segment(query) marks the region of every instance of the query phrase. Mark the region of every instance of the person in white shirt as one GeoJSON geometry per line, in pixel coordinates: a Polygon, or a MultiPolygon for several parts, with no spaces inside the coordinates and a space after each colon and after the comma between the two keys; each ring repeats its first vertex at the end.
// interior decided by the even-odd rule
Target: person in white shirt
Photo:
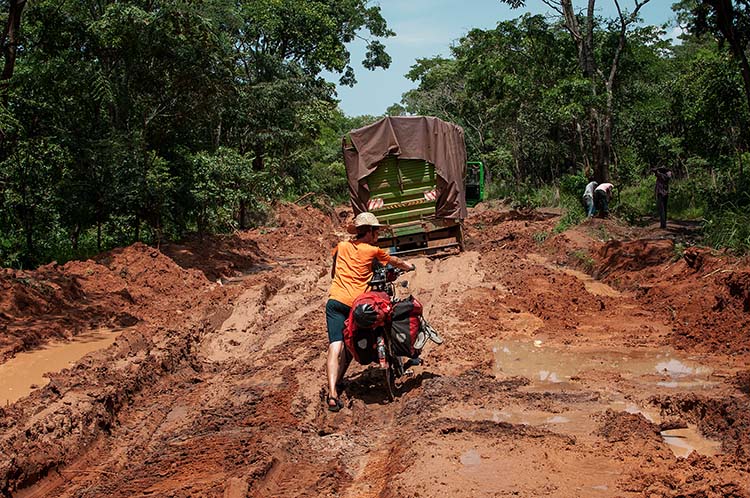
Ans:
{"type": "Polygon", "coordinates": [[[583,196],[583,201],[589,218],[594,216],[595,212],[594,197],[594,191],[598,185],[598,183],[592,180],[586,185],[583,196]]]}

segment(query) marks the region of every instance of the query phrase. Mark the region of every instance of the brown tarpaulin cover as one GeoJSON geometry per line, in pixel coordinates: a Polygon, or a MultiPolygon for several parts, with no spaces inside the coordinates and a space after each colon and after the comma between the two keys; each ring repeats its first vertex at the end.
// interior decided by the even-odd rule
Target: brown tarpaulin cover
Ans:
{"type": "Polygon", "coordinates": [[[375,171],[378,162],[389,156],[395,156],[401,159],[418,159],[428,161],[434,165],[438,177],[437,182],[436,216],[445,218],[464,219],[467,214],[464,187],[467,160],[465,146],[463,129],[457,125],[445,122],[435,117],[411,116],[407,117],[386,117],[368,126],[353,130],[349,134],[353,147],[348,146],[344,137],[343,149],[351,200],[355,215],[366,210],[370,195],[367,185],[363,179],[375,171]]]}

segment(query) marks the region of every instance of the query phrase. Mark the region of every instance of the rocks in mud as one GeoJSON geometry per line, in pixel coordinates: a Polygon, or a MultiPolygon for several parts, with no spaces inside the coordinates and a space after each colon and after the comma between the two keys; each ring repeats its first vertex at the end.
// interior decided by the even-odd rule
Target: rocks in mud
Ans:
{"type": "Polygon", "coordinates": [[[697,271],[702,269],[707,259],[711,252],[711,250],[706,248],[694,247],[690,247],[685,250],[683,254],[683,258],[689,267],[697,271]]]}
{"type": "Polygon", "coordinates": [[[750,312],[750,272],[744,271],[746,272],[733,272],[724,280],[729,290],[730,295],[741,300],[744,313],[750,312]]]}
{"type": "Polygon", "coordinates": [[[600,416],[601,427],[595,433],[601,436],[609,443],[622,442],[626,442],[632,440],[637,440],[650,441],[655,444],[661,444],[660,428],[656,425],[646,419],[642,414],[638,413],[619,412],[609,409],[600,416]]]}

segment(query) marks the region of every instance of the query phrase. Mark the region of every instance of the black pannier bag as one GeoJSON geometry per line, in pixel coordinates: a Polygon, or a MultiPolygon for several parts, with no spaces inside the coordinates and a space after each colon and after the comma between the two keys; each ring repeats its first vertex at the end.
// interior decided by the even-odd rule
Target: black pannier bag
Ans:
{"type": "Polygon", "coordinates": [[[351,342],[352,346],[349,350],[352,355],[357,362],[363,365],[378,362],[378,354],[376,348],[376,337],[383,334],[383,328],[379,327],[374,329],[358,329],[355,336],[351,342]]]}
{"type": "Polygon", "coordinates": [[[393,354],[397,356],[401,356],[413,358],[417,358],[422,350],[415,349],[414,345],[420,330],[421,320],[423,309],[422,305],[413,295],[407,298],[397,302],[393,306],[391,320],[391,343],[393,354]]]}

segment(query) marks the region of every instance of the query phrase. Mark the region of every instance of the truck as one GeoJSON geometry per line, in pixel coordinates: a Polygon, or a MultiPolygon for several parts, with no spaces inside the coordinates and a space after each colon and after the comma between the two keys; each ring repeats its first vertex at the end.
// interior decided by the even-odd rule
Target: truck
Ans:
{"type": "MultiPolygon", "coordinates": [[[[385,227],[381,231],[377,245],[397,255],[464,250],[463,222],[467,213],[466,183],[467,161],[463,128],[431,116],[388,116],[366,127],[353,130],[343,137],[342,146],[352,207],[355,215],[365,211],[371,211],[385,227]]],[[[481,163],[475,163],[468,169],[473,172],[472,181],[481,183],[470,189],[474,195],[470,202],[478,201],[483,194],[481,163]]]]}

